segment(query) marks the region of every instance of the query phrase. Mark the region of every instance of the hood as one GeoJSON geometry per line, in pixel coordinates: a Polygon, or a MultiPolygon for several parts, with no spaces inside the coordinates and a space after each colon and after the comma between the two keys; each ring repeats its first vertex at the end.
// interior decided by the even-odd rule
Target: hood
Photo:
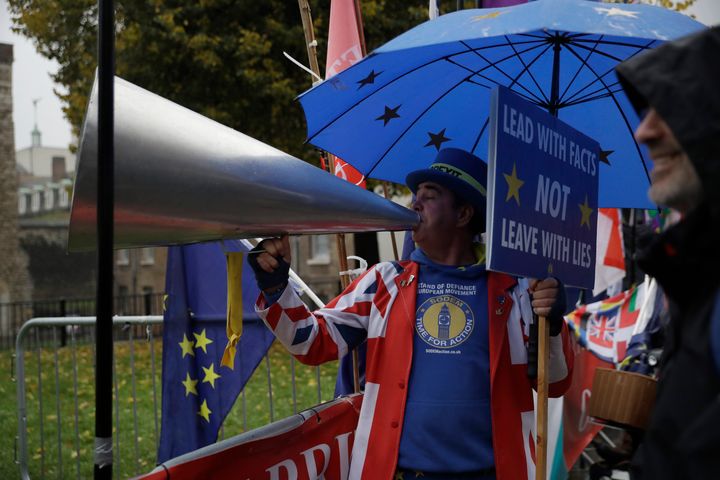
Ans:
{"type": "Polygon", "coordinates": [[[666,43],[655,49],[645,52],[619,64],[616,68],[617,75],[631,102],[640,116],[647,107],[653,107],[667,123],[693,163],[703,184],[706,197],[716,204],[720,204],[720,134],[720,60],[720,27],[713,27],[675,41],[666,43]]]}

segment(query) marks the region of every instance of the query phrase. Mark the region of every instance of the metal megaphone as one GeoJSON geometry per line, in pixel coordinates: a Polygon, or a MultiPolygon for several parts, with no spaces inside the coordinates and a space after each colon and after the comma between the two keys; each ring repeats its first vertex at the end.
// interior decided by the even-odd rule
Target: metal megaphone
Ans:
{"type": "MultiPolygon", "coordinates": [[[[349,183],[259,141],[116,77],[115,82],[115,169],[114,248],[180,244],[234,238],[245,238],[283,234],[351,232],[411,229],[419,221],[416,213],[349,183]]],[[[68,245],[70,251],[90,250],[96,248],[97,150],[97,78],[91,94],[81,138],[72,203],[68,245]]]]}

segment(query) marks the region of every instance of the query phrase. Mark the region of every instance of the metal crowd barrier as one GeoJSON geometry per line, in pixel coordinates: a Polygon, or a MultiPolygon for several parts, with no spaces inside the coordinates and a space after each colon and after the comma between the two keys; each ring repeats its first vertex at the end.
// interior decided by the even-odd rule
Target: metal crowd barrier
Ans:
{"type": "MultiPolygon", "coordinates": [[[[30,319],[22,325],[17,335],[14,354],[17,403],[17,435],[15,441],[15,460],[23,480],[30,478],[29,427],[38,436],[40,445],[32,460],[40,460],[37,469],[41,478],[47,476],[47,467],[52,461],[58,478],[83,478],[81,452],[84,446],[92,450],[92,437],[83,442],[79,429],[80,419],[86,408],[78,403],[78,388],[90,381],[94,385],[94,378],[78,378],[78,338],[82,338],[86,345],[92,345],[92,364],[94,370],[94,316],[73,317],[43,317],[30,319]],[[69,400],[74,417],[70,440],[74,465],[63,465],[63,450],[68,448],[68,430],[62,428],[63,412],[61,405],[59,351],[61,346],[59,330],[65,332],[69,340],[63,348],[69,348],[71,353],[73,398],[69,400]],[[38,424],[28,425],[28,393],[26,385],[30,373],[26,369],[26,355],[33,346],[35,350],[37,392],[32,392],[33,398],[37,397],[37,412],[38,424]],[[54,406],[44,405],[43,398],[43,373],[54,381],[54,406]],[[55,430],[56,454],[52,459],[46,454],[46,445],[53,441],[45,433],[45,429],[55,430]],[[41,351],[52,351],[52,371],[43,368],[41,361],[41,351]],[[51,419],[54,425],[46,426],[46,418],[51,419]],[[92,331],[88,335],[83,329],[92,331]],[[41,329],[50,330],[42,333],[41,329]]],[[[120,440],[120,389],[115,362],[113,366],[115,398],[114,466],[113,471],[115,478],[124,478],[150,471],[154,464],[140,465],[138,436],[141,429],[152,430],[155,452],[159,441],[159,420],[161,411],[160,388],[156,381],[158,369],[155,358],[154,342],[163,338],[157,331],[162,326],[163,316],[113,316],[113,326],[122,328],[122,333],[114,335],[116,345],[121,341],[128,341],[132,400],[132,430],[134,462],[128,473],[128,467],[122,468],[119,461],[121,448],[128,449],[120,440]],[[152,426],[139,424],[137,406],[137,381],[135,359],[135,332],[143,329],[145,340],[149,340],[150,372],[152,386],[153,422],[152,426]]],[[[273,389],[270,359],[267,354],[264,361],[268,392],[269,422],[275,421],[276,409],[273,403],[273,389]]],[[[290,356],[291,367],[292,409],[293,414],[298,413],[298,404],[296,378],[296,361],[290,356]]],[[[248,431],[248,408],[244,388],[235,408],[242,408],[242,431],[248,431]]],[[[315,368],[317,403],[323,402],[320,368],[315,368]]],[[[222,426],[217,441],[223,440],[226,434],[222,426]]],[[[62,399],[62,403],[67,407],[68,399],[62,399]]]]}

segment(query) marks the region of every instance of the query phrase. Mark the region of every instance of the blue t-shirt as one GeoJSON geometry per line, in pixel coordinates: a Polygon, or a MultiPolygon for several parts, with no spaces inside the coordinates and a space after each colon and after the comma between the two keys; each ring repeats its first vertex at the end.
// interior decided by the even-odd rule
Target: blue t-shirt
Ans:
{"type": "Polygon", "coordinates": [[[489,340],[487,289],[487,273],[483,259],[477,264],[460,268],[434,264],[419,250],[415,250],[410,258],[420,264],[418,283],[412,362],[398,462],[400,468],[432,472],[468,472],[494,467],[490,401],[489,340]]]}

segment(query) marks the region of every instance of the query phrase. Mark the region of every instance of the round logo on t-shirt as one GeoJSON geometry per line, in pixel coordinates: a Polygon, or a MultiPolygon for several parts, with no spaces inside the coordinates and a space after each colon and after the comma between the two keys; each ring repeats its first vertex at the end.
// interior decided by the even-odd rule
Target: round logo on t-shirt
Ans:
{"type": "Polygon", "coordinates": [[[417,311],[415,328],[420,338],[429,345],[438,348],[453,348],[463,343],[472,333],[474,325],[474,319],[472,311],[467,303],[452,295],[437,295],[428,299],[420,305],[417,311]]]}

